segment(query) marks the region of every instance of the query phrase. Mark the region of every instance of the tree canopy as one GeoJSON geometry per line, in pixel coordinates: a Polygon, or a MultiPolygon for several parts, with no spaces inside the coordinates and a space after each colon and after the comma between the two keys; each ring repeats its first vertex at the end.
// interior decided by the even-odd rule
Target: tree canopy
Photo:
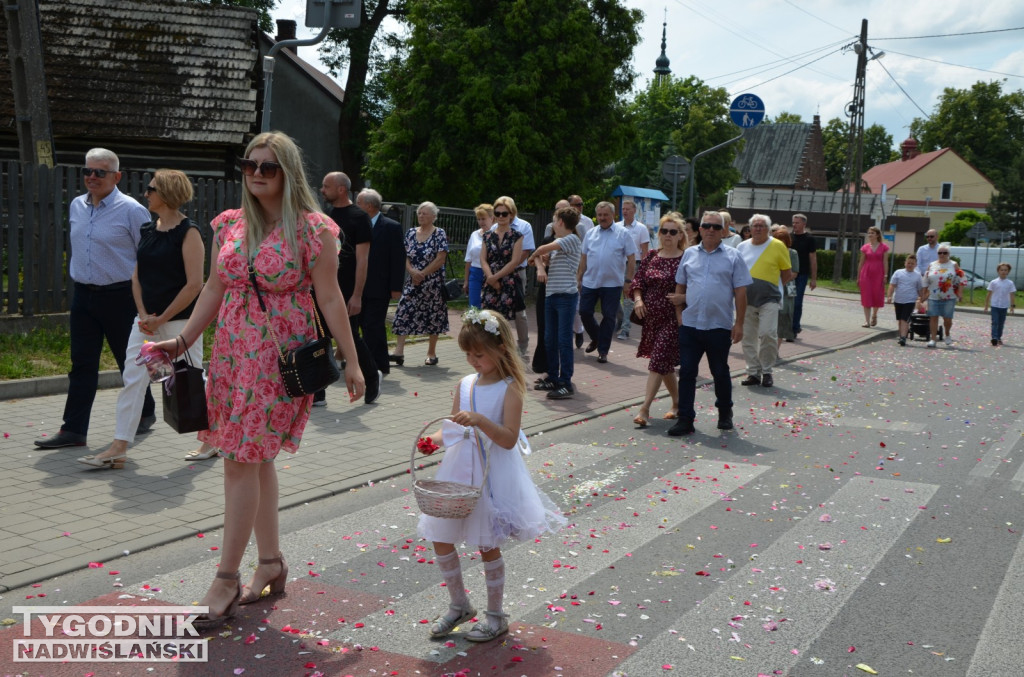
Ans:
{"type": "Polygon", "coordinates": [[[1016,156],[1011,164],[1005,169],[999,192],[992,197],[988,211],[992,218],[993,227],[1001,231],[1009,231],[1014,233],[1014,239],[1018,247],[1024,240],[1024,150],[1016,156]]]}
{"type": "Polygon", "coordinates": [[[939,234],[938,239],[941,242],[948,242],[954,246],[965,244],[968,239],[968,231],[979,222],[983,222],[990,225],[993,219],[987,214],[981,214],[974,210],[964,210],[957,213],[951,222],[947,222],[939,234]]]}
{"type": "Polygon", "coordinates": [[[361,21],[357,29],[333,29],[320,47],[321,59],[335,78],[348,65],[348,69],[345,85],[345,95],[339,120],[339,133],[342,167],[358,190],[363,184],[362,172],[369,146],[371,131],[379,127],[390,109],[386,85],[388,73],[400,64],[405,54],[404,41],[394,33],[382,29],[387,17],[403,20],[407,13],[407,0],[363,0],[361,21]]]}
{"type": "MultiPolygon", "coordinates": [[[[847,162],[849,141],[849,122],[837,117],[830,120],[822,130],[826,175],[829,191],[836,191],[842,188],[845,176],[847,162]]],[[[885,131],[884,127],[876,123],[864,129],[863,172],[877,165],[887,163],[895,159],[896,152],[893,148],[893,137],[885,131]]]]}
{"type": "Polygon", "coordinates": [[[621,156],[626,134],[621,93],[629,91],[635,74],[629,65],[643,13],[624,7],[620,0],[423,0],[409,4],[409,57],[390,72],[388,79],[393,108],[373,138],[367,172],[389,199],[471,205],[506,193],[526,208],[551,205],[555,200],[592,185],[611,162],[621,156]]]}
{"type": "Polygon", "coordinates": [[[915,118],[910,127],[911,135],[917,139],[922,153],[950,147],[999,186],[1004,176],[1005,168],[1009,167],[1024,149],[1024,91],[1003,93],[1003,81],[978,82],[969,89],[946,88],[929,119],[915,118]]]}
{"type": "MultiPolygon", "coordinates": [[[[627,116],[632,136],[627,152],[616,165],[616,182],[628,185],[659,188],[668,195],[672,196],[672,182],[662,177],[662,164],[666,157],[677,154],[691,159],[699,152],[715,146],[735,136],[737,131],[728,118],[728,92],[723,88],[712,88],[695,76],[682,79],[670,76],[659,82],[654,80],[628,105],[627,116]]],[[[739,146],[730,146],[697,163],[696,189],[700,195],[723,194],[740,176],[731,165],[739,146]]],[[[686,209],[688,184],[684,182],[677,186],[677,204],[686,209]]]]}

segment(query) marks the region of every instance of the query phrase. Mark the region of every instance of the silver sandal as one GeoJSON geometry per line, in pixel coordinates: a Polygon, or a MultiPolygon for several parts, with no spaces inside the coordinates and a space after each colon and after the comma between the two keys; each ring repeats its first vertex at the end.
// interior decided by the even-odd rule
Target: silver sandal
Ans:
{"type": "Polygon", "coordinates": [[[437,618],[430,628],[430,637],[435,638],[444,637],[451,633],[453,629],[464,623],[469,621],[477,615],[477,611],[473,607],[464,608],[450,603],[449,610],[459,614],[458,618],[451,620],[445,616],[441,616],[437,618]]]}
{"type": "Polygon", "coordinates": [[[482,643],[491,641],[508,632],[508,614],[490,611],[486,611],[485,614],[499,619],[499,626],[493,629],[489,622],[483,622],[475,624],[473,628],[465,635],[465,639],[472,642],[482,643]]]}

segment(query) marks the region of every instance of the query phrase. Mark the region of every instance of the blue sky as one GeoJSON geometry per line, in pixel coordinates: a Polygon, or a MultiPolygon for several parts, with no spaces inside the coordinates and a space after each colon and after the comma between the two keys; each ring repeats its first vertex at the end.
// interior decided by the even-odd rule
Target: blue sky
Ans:
{"type": "MultiPolygon", "coordinates": [[[[842,48],[858,39],[862,19],[868,19],[868,45],[885,56],[867,64],[865,124],[881,123],[899,144],[907,135],[911,120],[931,113],[945,87],[967,88],[978,80],[1005,80],[1004,91],[1024,90],[1024,30],[1005,30],[1024,27],[1024,2],[1017,0],[843,0],[660,0],[627,0],[626,4],[646,13],[633,65],[639,76],[636,87],[646,86],[660,51],[663,20],[668,23],[667,52],[674,76],[696,75],[710,85],[725,87],[732,96],[751,91],[763,99],[770,117],[787,110],[809,121],[816,112],[824,124],[831,118],[844,116],[845,107],[852,97],[857,55],[842,48]],[[915,39],[886,39],[976,32],[972,35],[915,39]]],[[[300,25],[299,37],[307,37],[317,31],[303,28],[306,0],[281,0],[275,18],[295,18],[300,25]]],[[[319,65],[313,46],[300,49],[300,56],[319,65]]]]}

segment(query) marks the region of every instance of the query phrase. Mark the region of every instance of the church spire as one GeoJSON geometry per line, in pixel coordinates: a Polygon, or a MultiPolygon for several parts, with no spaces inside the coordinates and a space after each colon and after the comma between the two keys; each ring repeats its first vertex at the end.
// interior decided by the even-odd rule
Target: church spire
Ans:
{"type": "Polygon", "coordinates": [[[656,61],[656,65],[654,72],[656,76],[656,80],[659,84],[672,74],[669,66],[670,62],[666,54],[667,42],[666,43],[667,21],[667,7],[665,11],[666,16],[663,25],[663,32],[661,44],[661,53],[656,61]]]}

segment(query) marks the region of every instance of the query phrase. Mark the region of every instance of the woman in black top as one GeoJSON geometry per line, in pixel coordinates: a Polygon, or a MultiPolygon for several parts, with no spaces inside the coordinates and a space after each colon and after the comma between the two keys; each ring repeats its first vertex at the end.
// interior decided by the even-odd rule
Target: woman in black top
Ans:
{"type": "MultiPolygon", "coordinates": [[[[185,174],[176,170],[161,169],[156,172],[145,191],[150,209],[158,218],[142,227],[135,270],[132,277],[132,288],[138,314],[129,339],[123,375],[124,386],[118,397],[115,436],[110,448],[99,454],[82,457],[77,461],[95,468],[122,468],[126,460],[128,446],[133,442],[140,423],[144,389],[149,385],[147,369],[134,363],[144,342],[172,339],[182,332],[203,284],[204,244],[198,228],[179,208],[193,198],[192,184],[185,174]]],[[[193,364],[202,365],[203,350],[201,336],[188,351],[193,364]]],[[[207,448],[192,453],[197,457],[209,457],[207,448]]]]}

